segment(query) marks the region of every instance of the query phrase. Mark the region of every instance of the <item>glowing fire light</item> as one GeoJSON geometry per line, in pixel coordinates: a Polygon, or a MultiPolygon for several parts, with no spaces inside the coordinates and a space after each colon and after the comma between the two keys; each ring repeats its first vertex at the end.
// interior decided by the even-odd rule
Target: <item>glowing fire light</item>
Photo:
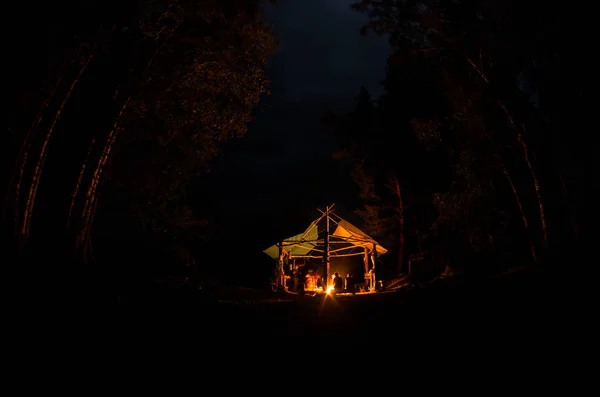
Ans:
{"type": "Polygon", "coordinates": [[[334,288],[333,286],[329,286],[327,289],[327,294],[331,294],[331,292],[332,292],[334,288]]]}

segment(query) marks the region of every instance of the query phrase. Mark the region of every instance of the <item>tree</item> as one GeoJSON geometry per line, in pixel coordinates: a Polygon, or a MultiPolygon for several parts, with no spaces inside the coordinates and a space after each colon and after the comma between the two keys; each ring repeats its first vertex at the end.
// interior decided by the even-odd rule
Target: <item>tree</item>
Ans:
{"type": "MultiPolygon", "coordinates": [[[[358,94],[356,108],[339,122],[335,130],[340,149],[334,156],[346,164],[359,188],[362,203],[357,212],[364,221],[364,229],[387,247],[396,248],[398,256],[395,272],[400,273],[404,271],[404,263],[407,241],[405,235],[406,220],[405,211],[405,202],[406,192],[419,193],[420,178],[424,175],[414,172],[415,167],[425,169],[419,148],[410,128],[410,92],[405,85],[401,96],[394,92],[388,92],[376,102],[372,101],[368,92],[363,87],[358,94]]],[[[417,246],[418,238],[415,234],[410,240],[411,246],[417,246]]],[[[411,100],[421,100],[415,93],[411,100]]],[[[393,85],[390,77],[387,83],[389,87],[393,85]]]]}
{"type": "MultiPolygon", "coordinates": [[[[47,51],[40,51],[32,64],[50,65],[50,74],[41,68],[28,70],[31,86],[17,91],[22,102],[15,112],[21,120],[34,119],[21,138],[17,138],[20,125],[7,126],[15,135],[14,146],[6,150],[14,160],[13,172],[9,177],[3,220],[14,220],[13,242],[18,240],[24,254],[53,252],[63,258],[75,247],[77,260],[86,260],[90,254],[92,227],[97,213],[103,213],[103,228],[95,234],[108,245],[115,229],[122,228],[166,236],[177,245],[200,233],[201,223],[186,188],[205,170],[223,142],[243,135],[261,96],[268,93],[268,79],[264,71],[267,60],[276,51],[276,43],[263,20],[259,1],[210,1],[149,0],[141,2],[91,4],[85,3],[69,4],[81,17],[76,20],[66,18],[62,8],[51,10],[39,24],[39,32],[48,31],[52,45],[47,51]],[[37,115],[27,114],[23,109],[39,108],[37,115]],[[109,216],[116,210],[128,215],[109,216]],[[44,87],[39,95],[36,86],[44,87]]],[[[39,36],[31,38],[31,50],[38,48],[39,36]]]]}
{"type": "MultiPolygon", "coordinates": [[[[512,207],[493,199],[503,190],[511,192],[525,227],[531,230],[530,213],[536,208],[542,247],[548,247],[547,217],[543,197],[544,191],[543,178],[550,185],[557,174],[546,171],[542,179],[538,174],[541,170],[553,170],[550,159],[564,156],[558,149],[541,150],[550,142],[564,139],[550,120],[556,116],[552,96],[541,81],[532,79],[532,73],[555,73],[558,65],[558,9],[553,5],[534,5],[512,2],[438,1],[363,0],[353,5],[354,9],[369,15],[370,21],[363,31],[389,35],[395,58],[399,59],[400,64],[422,64],[420,75],[439,89],[448,100],[432,115],[416,115],[417,110],[412,108],[414,130],[420,142],[442,149],[443,155],[454,166],[453,180],[448,191],[434,195],[434,203],[438,209],[439,219],[434,224],[434,230],[445,224],[477,251],[484,240],[494,247],[493,231],[499,229],[507,211],[514,212],[512,207]],[[534,102],[533,91],[538,97],[543,91],[545,103],[534,102]],[[498,175],[505,178],[505,184],[499,187],[498,175]],[[519,175],[529,175],[529,183],[523,178],[515,178],[519,175]],[[525,168],[525,173],[510,170],[525,168]],[[457,222],[467,222],[457,229],[457,222]],[[526,81],[530,89],[524,89],[526,81]]],[[[530,249],[535,261],[535,249],[531,240],[530,249]]],[[[400,75],[400,85],[409,85],[400,75]]],[[[388,82],[394,72],[388,68],[388,82]]],[[[448,236],[447,229],[439,235],[448,236]]]]}

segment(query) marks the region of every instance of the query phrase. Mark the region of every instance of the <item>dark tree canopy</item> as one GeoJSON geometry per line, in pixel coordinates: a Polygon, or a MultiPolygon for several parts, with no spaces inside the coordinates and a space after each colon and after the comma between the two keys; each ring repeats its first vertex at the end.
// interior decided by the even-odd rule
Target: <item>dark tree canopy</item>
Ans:
{"type": "Polygon", "coordinates": [[[386,239],[404,255],[422,250],[436,252],[448,265],[463,269],[470,263],[481,263],[482,254],[497,261],[504,259],[523,262],[538,261],[548,257],[555,242],[561,241],[567,251],[569,242],[578,239],[577,215],[573,202],[581,199],[575,195],[578,177],[573,174],[572,153],[575,141],[560,132],[557,82],[560,58],[558,6],[541,2],[489,1],[446,1],[364,0],[353,4],[353,9],[366,14],[370,20],[361,32],[388,35],[393,52],[388,61],[384,95],[373,103],[364,90],[359,93],[355,110],[337,122],[335,130],[342,148],[336,156],[349,164],[362,191],[364,207],[359,211],[371,232],[386,239]]]}
{"type": "Polygon", "coordinates": [[[243,136],[261,96],[268,93],[269,80],[263,68],[276,49],[276,43],[262,17],[262,7],[259,1],[223,0],[206,1],[149,0],[128,2],[70,2],[41,9],[40,17],[21,21],[25,40],[14,47],[20,63],[13,63],[13,75],[18,82],[8,94],[18,99],[11,110],[15,117],[4,120],[10,143],[2,148],[7,174],[3,218],[8,239],[23,257],[41,253],[86,260],[93,258],[92,245],[99,247],[99,260],[146,260],[160,252],[162,246],[177,253],[180,261],[188,261],[189,251],[203,235],[202,208],[196,208],[188,189],[200,173],[205,172],[223,142],[243,136]],[[143,236],[153,249],[138,245],[129,236],[143,236]]]}
{"type": "MultiPolygon", "coordinates": [[[[14,21],[4,26],[7,40],[8,72],[4,74],[9,116],[2,119],[5,142],[0,148],[2,191],[2,240],[18,262],[38,264],[49,260],[94,265],[152,273],[156,263],[191,265],[200,247],[212,249],[211,232],[224,234],[230,225],[209,225],[217,196],[207,190],[229,181],[206,183],[211,164],[226,143],[244,136],[271,84],[265,68],[278,46],[264,17],[260,0],[138,0],[121,2],[73,1],[38,5],[34,14],[24,2],[11,4],[14,21]]],[[[323,148],[333,137],[338,147],[327,162],[328,171],[338,166],[353,180],[358,210],[364,230],[390,249],[387,274],[404,273],[413,254],[426,253],[450,271],[494,271],[501,266],[540,263],[579,249],[579,222],[583,200],[583,160],[579,153],[582,127],[562,132],[559,80],[562,35],[558,5],[540,1],[492,0],[359,0],[350,7],[369,18],[361,34],[386,35],[392,50],[387,61],[383,95],[375,99],[364,87],[357,94],[353,110],[340,114],[330,113],[325,121],[332,135],[319,141],[323,148]]],[[[314,172],[298,171],[290,179],[312,176],[315,192],[297,192],[306,201],[335,194],[330,175],[313,161],[314,172]]],[[[281,104],[276,127],[262,125],[284,135],[286,123],[307,104],[281,104]]],[[[279,141],[266,133],[256,144],[263,153],[279,151],[279,141]]],[[[247,186],[284,189],[290,182],[285,179],[247,186]]],[[[290,162],[311,161],[298,152],[290,162]]],[[[317,118],[315,109],[305,112],[317,118]]],[[[296,146],[305,150],[310,142],[296,146]]]]}

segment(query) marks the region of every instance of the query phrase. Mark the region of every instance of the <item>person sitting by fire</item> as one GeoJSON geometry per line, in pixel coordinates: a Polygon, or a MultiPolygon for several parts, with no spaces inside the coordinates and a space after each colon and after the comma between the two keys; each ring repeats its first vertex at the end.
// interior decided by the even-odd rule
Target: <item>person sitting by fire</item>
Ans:
{"type": "Polygon", "coordinates": [[[315,279],[313,272],[310,268],[308,271],[308,272],[305,277],[305,289],[310,291],[314,290],[316,286],[315,279]]]}
{"type": "Polygon", "coordinates": [[[339,275],[337,272],[334,275],[333,284],[334,290],[337,292],[341,292],[343,289],[343,284],[344,284],[343,280],[339,275]]]}

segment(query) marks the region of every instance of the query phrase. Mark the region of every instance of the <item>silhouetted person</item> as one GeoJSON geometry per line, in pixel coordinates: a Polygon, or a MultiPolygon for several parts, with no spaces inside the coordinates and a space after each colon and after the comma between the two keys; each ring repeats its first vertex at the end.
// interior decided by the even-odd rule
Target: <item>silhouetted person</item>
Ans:
{"type": "Polygon", "coordinates": [[[292,288],[294,292],[297,292],[299,287],[300,275],[298,270],[294,268],[293,273],[293,288],[292,288]]]}
{"type": "Polygon", "coordinates": [[[355,294],[355,283],[352,274],[348,273],[347,275],[346,282],[346,290],[350,293],[355,294]]]}
{"type": "Polygon", "coordinates": [[[305,275],[299,267],[297,270],[297,275],[298,283],[296,291],[301,294],[304,294],[305,284],[305,275]]]}
{"type": "Polygon", "coordinates": [[[338,272],[334,273],[333,286],[335,291],[337,292],[341,292],[343,289],[343,279],[339,276],[338,272]]]}

